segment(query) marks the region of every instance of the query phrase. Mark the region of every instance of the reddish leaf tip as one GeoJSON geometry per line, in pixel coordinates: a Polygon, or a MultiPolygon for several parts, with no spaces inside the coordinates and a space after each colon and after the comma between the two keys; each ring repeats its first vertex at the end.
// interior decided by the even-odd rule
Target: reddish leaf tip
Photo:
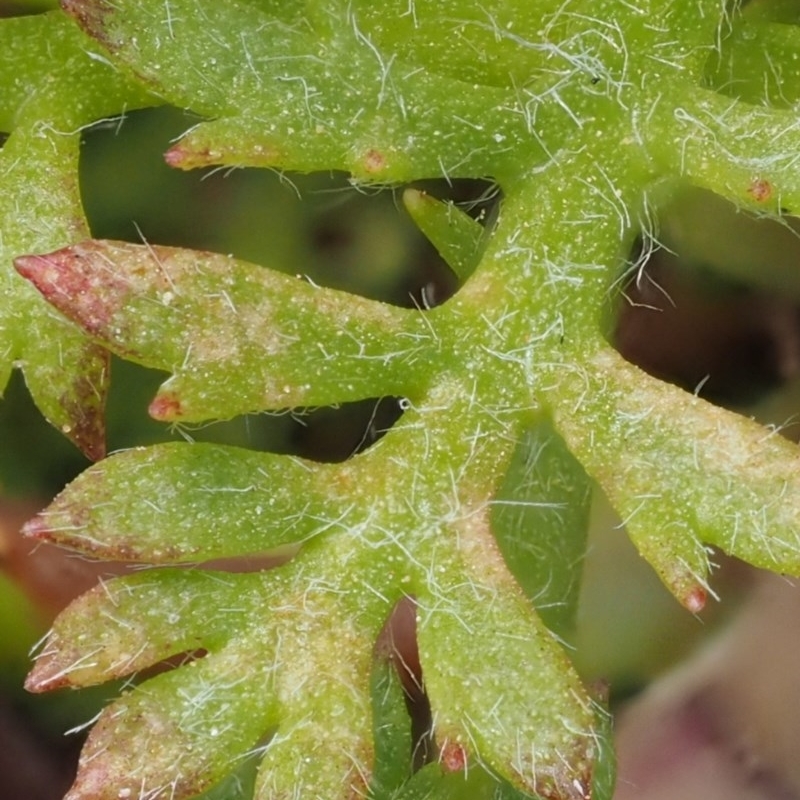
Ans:
{"type": "Polygon", "coordinates": [[[46,264],[46,260],[44,257],[35,255],[17,257],[14,261],[14,265],[18,272],[24,277],[29,280],[33,280],[36,275],[38,275],[46,264]]]}
{"type": "Polygon", "coordinates": [[[183,156],[182,149],[178,146],[174,146],[165,152],[163,156],[165,163],[170,167],[179,167],[183,156]]]}
{"type": "Polygon", "coordinates": [[[148,412],[154,419],[161,421],[170,421],[179,418],[183,413],[181,402],[178,396],[173,393],[158,394],[149,405],[148,412]]]}
{"type": "Polygon", "coordinates": [[[691,590],[684,599],[683,604],[690,612],[696,614],[701,612],[705,606],[707,598],[707,594],[706,590],[698,586],[691,590]]]}
{"type": "Polygon", "coordinates": [[[186,170],[218,164],[223,160],[223,153],[218,150],[213,150],[206,146],[195,147],[179,142],[166,151],[163,156],[167,165],[171,167],[186,170]]]}
{"type": "Polygon", "coordinates": [[[102,426],[89,428],[70,436],[73,442],[89,460],[95,462],[104,459],[107,452],[105,438],[105,429],[103,424],[102,426]]]}
{"type": "Polygon", "coordinates": [[[65,673],[63,670],[58,668],[56,664],[49,659],[45,658],[37,662],[27,676],[24,683],[24,687],[26,691],[33,694],[37,694],[64,688],[70,685],[65,673]]]}
{"type": "MultiPolygon", "coordinates": [[[[71,788],[65,796],[63,800],[106,800],[112,798],[119,800],[131,799],[145,796],[132,784],[129,788],[124,785],[126,775],[123,769],[124,758],[119,759],[116,770],[101,760],[100,763],[87,762],[82,755],[77,776],[71,788]],[[117,785],[121,779],[123,786],[117,785]]],[[[153,794],[147,792],[148,797],[162,796],[162,793],[153,794]]]]}
{"type": "Polygon", "coordinates": [[[187,154],[184,148],[179,144],[172,147],[164,153],[164,160],[168,166],[175,168],[179,168],[183,166],[187,158],[187,154]]]}
{"type": "Polygon", "coordinates": [[[115,256],[113,243],[94,240],[87,241],[43,255],[25,255],[14,260],[17,270],[35,286],[46,300],[66,316],[79,324],[87,333],[102,337],[114,313],[127,302],[131,293],[130,281],[123,273],[110,268],[115,256]]]}

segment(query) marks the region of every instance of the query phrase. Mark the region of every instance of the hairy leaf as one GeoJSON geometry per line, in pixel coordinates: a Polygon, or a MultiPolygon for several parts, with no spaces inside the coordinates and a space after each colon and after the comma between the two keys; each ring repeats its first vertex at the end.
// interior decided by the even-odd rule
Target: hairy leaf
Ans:
{"type": "Polygon", "coordinates": [[[423,356],[428,332],[416,314],[313,285],[302,280],[216,254],[142,245],[92,241],[45,256],[17,259],[17,268],[57,307],[113,351],[125,357],[174,373],[151,405],[151,413],[160,419],[197,421],[252,411],[343,402],[384,394],[405,394],[415,389],[408,377],[411,367],[423,356]],[[315,351],[315,367],[307,356],[315,351]]]}

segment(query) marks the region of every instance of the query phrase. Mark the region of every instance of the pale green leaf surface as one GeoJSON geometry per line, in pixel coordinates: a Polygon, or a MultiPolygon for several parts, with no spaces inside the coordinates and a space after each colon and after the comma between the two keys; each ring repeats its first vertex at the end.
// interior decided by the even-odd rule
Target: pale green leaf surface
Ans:
{"type": "MultiPolygon", "coordinates": [[[[535,136],[531,138],[529,112],[513,88],[502,90],[464,82],[462,91],[448,92],[451,81],[426,70],[392,68],[394,55],[381,53],[359,26],[357,14],[335,24],[336,12],[325,8],[309,23],[287,24],[264,15],[254,24],[254,10],[237,3],[198,5],[196,0],[171,0],[167,15],[160,3],[111,4],[100,0],[75,5],[74,13],[84,28],[109,50],[115,62],[126,65],[166,100],[223,120],[200,126],[170,152],[170,163],[185,166],[216,163],[280,167],[298,170],[344,168],[367,180],[408,180],[415,177],[475,175],[486,160],[481,155],[492,152],[494,174],[511,172],[511,163],[503,163],[502,154],[524,148],[535,161],[546,155],[535,136]],[[446,117],[431,113],[446,92],[451,110],[446,117]],[[433,139],[442,145],[433,150],[423,143],[433,139]],[[364,74],[376,75],[368,84],[359,78],[364,74]],[[331,37],[320,36],[315,25],[331,37]]],[[[540,122],[549,114],[564,115],[557,102],[537,111],[540,122]]]]}
{"type": "Polygon", "coordinates": [[[412,756],[414,744],[412,737],[411,722],[406,707],[406,698],[396,670],[388,655],[379,653],[372,670],[371,685],[375,762],[369,796],[374,800],[390,800],[412,775],[412,756]]]}
{"type": "Polygon", "coordinates": [[[736,27],[723,43],[722,52],[711,57],[707,69],[709,85],[717,91],[752,103],[781,108],[790,108],[800,100],[800,60],[793,57],[800,49],[800,26],[760,22],[746,22],[736,27]]]}
{"type": "Polygon", "coordinates": [[[89,796],[99,800],[115,800],[131,791],[156,796],[167,792],[176,799],[192,797],[214,785],[273,728],[278,718],[276,703],[268,693],[272,684],[271,663],[240,647],[231,647],[152,678],[121,697],[105,709],[92,730],[81,756],[78,778],[65,800],[89,796]],[[125,748],[110,746],[120,740],[127,742],[125,748]]]}
{"type": "Polygon", "coordinates": [[[371,646],[391,606],[391,600],[370,588],[383,571],[364,564],[362,586],[353,587],[346,572],[337,580],[319,580],[342,560],[350,545],[341,549],[308,548],[289,564],[272,571],[242,574],[159,571],[118,579],[82,599],[83,610],[104,619],[107,630],[92,642],[81,640],[93,653],[88,658],[58,647],[59,638],[82,624],[80,609],[65,612],[58,620],[30,679],[31,688],[92,683],[144,666],[169,653],[203,649],[207,654],[143,682],[106,709],[92,732],[83,753],[80,775],[68,796],[112,800],[132,786],[156,796],[168,789],[175,798],[191,797],[215,784],[256,747],[264,748],[265,767],[256,782],[255,797],[271,797],[301,785],[309,796],[346,797],[366,789],[372,769],[373,736],[370,709],[371,646]],[[129,744],[124,750],[109,745],[121,737],[129,744]],[[208,591],[197,595],[201,583],[208,591]]]}
{"type": "Polygon", "coordinates": [[[96,558],[157,563],[196,562],[216,558],[263,554],[356,524],[346,492],[348,481],[341,469],[270,454],[206,444],[173,443],[115,454],[78,477],[49,507],[26,526],[28,534],[58,542],[96,558]],[[345,491],[338,499],[331,497],[331,484],[339,481],[345,491]]]}
{"type": "Polygon", "coordinates": [[[202,647],[218,649],[231,637],[252,609],[252,598],[263,582],[259,575],[167,570],[156,573],[148,571],[104,582],[82,596],[59,616],[43,645],[34,670],[26,683],[34,691],[43,691],[62,686],[86,686],[129,675],[169,657],[190,652],[202,647]]]}
{"type": "Polygon", "coordinates": [[[677,174],[696,185],[708,189],[739,204],[767,213],[776,214],[780,208],[790,213],[800,210],[800,172],[797,168],[800,150],[800,131],[794,110],[765,108],[734,101],[715,92],[698,90],[694,93],[676,98],[674,103],[660,103],[654,108],[652,128],[645,134],[648,151],[669,171],[677,174]],[[756,144],[767,140],[770,145],[767,153],[756,144]],[[669,136],[663,136],[656,132],[669,128],[669,136]]]}
{"type": "Polygon", "coordinates": [[[488,13],[485,5],[476,0],[416,0],[411,8],[405,0],[394,0],[378,5],[367,0],[357,0],[352,4],[365,35],[374,38],[375,45],[382,50],[397,53],[405,61],[435,73],[447,75],[460,81],[495,84],[500,86],[519,85],[531,82],[531,77],[553,68],[552,62],[556,48],[543,42],[535,42],[525,36],[550,13],[555,23],[560,3],[549,0],[537,3],[535,8],[517,4],[499,4],[488,13]],[[506,46],[498,49],[497,41],[503,39],[506,46]]]}
{"type": "Polygon", "coordinates": [[[794,0],[754,0],[746,5],[746,18],[775,22],[800,24],[800,10],[794,0]]]}
{"type": "Polygon", "coordinates": [[[478,757],[521,788],[549,796],[581,799],[587,791],[593,756],[593,714],[576,677],[567,673],[565,654],[508,575],[483,515],[476,514],[457,523],[458,544],[453,553],[437,552],[438,574],[414,588],[418,611],[417,634],[426,689],[430,697],[440,747],[455,746],[478,757]],[[568,726],[552,726],[546,721],[552,709],[557,707],[570,719],[568,726]]]}
{"type": "Polygon", "coordinates": [[[534,796],[517,790],[507,782],[498,779],[479,763],[470,763],[465,770],[456,772],[448,771],[437,762],[425,766],[415,774],[405,787],[393,796],[391,800],[526,800],[534,796]]]}

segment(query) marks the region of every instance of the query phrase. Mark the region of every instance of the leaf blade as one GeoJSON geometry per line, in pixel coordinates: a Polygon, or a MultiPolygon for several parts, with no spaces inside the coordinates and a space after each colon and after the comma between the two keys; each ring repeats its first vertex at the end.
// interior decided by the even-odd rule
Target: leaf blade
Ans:
{"type": "Polygon", "coordinates": [[[112,351],[124,357],[173,373],[150,408],[158,419],[196,421],[270,409],[331,404],[414,390],[416,372],[408,367],[424,359],[430,335],[416,314],[330,289],[323,289],[292,277],[217,254],[173,248],[91,240],[44,256],[17,257],[15,266],[51,302],[112,351]]]}

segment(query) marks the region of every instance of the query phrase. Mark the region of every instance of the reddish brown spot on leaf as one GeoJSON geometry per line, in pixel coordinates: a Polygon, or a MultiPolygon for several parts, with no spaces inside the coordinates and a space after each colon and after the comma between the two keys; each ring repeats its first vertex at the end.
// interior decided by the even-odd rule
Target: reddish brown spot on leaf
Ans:
{"type": "Polygon", "coordinates": [[[383,171],[386,167],[386,160],[383,154],[379,151],[375,149],[370,149],[367,153],[364,159],[364,167],[366,172],[370,174],[377,174],[383,171]]]}
{"type": "Polygon", "coordinates": [[[451,773],[464,771],[467,765],[468,758],[466,750],[461,744],[447,740],[441,747],[439,760],[444,770],[451,773]]]}
{"type": "Polygon", "coordinates": [[[109,367],[109,353],[100,347],[95,345],[88,345],[87,350],[86,369],[82,369],[78,378],[74,381],[71,394],[61,398],[61,405],[67,412],[72,421],[63,431],[90,460],[95,461],[102,459],[106,453],[105,430],[105,406],[107,395],[109,367]],[[100,370],[92,369],[98,363],[102,365],[100,370]]]}
{"type": "Polygon", "coordinates": [[[114,49],[113,44],[107,32],[108,16],[114,11],[113,4],[105,0],[61,0],[60,4],[62,9],[76,20],[79,25],[85,32],[110,49],[114,49]]]}
{"type": "Polygon", "coordinates": [[[753,180],[747,190],[750,195],[756,202],[763,203],[770,199],[773,193],[773,188],[770,182],[764,179],[758,178],[753,180]]]}

